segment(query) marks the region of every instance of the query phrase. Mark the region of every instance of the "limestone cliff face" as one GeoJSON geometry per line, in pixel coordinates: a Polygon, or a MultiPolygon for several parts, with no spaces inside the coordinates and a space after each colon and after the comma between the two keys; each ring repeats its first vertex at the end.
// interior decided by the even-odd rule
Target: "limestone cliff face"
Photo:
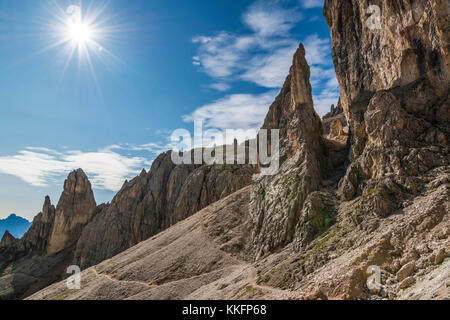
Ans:
{"type": "Polygon", "coordinates": [[[252,176],[257,170],[250,166],[220,166],[174,165],[169,152],[159,156],[154,162],[151,169],[148,173],[144,171],[137,177],[124,185],[109,205],[104,206],[90,224],[84,229],[78,242],[75,256],[83,268],[95,264],[113,256],[148,238],[193,214],[212,203],[250,184],[252,176]]]}
{"type": "Polygon", "coordinates": [[[322,134],[321,120],[314,110],[310,81],[310,70],[305,58],[305,50],[301,44],[294,57],[292,67],[280,94],[270,108],[264,123],[263,129],[280,129],[280,168],[274,176],[258,176],[253,186],[253,190],[251,210],[254,222],[253,239],[258,257],[290,242],[294,239],[302,208],[310,193],[318,190],[321,181],[324,162],[324,146],[321,138],[322,134]]]}
{"type": "Polygon", "coordinates": [[[386,217],[432,185],[436,187],[449,181],[449,144],[450,101],[448,97],[450,85],[449,64],[449,28],[448,1],[404,1],[326,0],[324,14],[331,30],[333,57],[340,86],[341,96],[340,103],[346,119],[335,118],[327,127],[330,131],[327,139],[322,137],[321,123],[314,111],[309,80],[309,68],[304,58],[302,45],[295,55],[290,74],[280,94],[270,109],[263,128],[280,128],[280,169],[274,176],[259,177],[253,186],[253,195],[251,208],[254,221],[253,238],[257,258],[293,241],[295,247],[299,250],[335,222],[337,202],[333,181],[321,181],[329,174],[339,177],[339,196],[346,201],[361,195],[365,200],[355,207],[355,216],[370,214],[386,217]],[[367,11],[370,5],[376,5],[381,9],[379,29],[371,26],[367,11]],[[349,123],[348,154],[343,158],[347,136],[342,125],[349,123]],[[346,172],[340,176],[339,167],[346,172]]]}
{"type": "Polygon", "coordinates": [[[405,108],[428,119],[443,123],[449,120],[448,105],[442,104],[441,98],[447,93],[450,79],[449,30],[449,4],[447,0],[416,1],[396,0],[397,1],[384,0],[371,1],[365,0],[326,0],[324,10],[324,14],[331,30],[333,57],[341,90],[341,98],[344,110],[351,121],[361,122],[361,112],[365,112],[367,102],[376,92],[409,85],[411,96],[405,108]],[[382,11],[377,12],[367,13],[370,5],[376,5],[382,11]],[[378,26],[373,22],[377,16],[381,17],[378,26]]]}
{"type": "Polygon", "coordinates": [[[343,109],[349,122],[351,138],[350,164],[340,186],[341,195],[346,201],[363,194],[372,194],[373,205],[370,209],[383,217],[399,206],[402,200],[421,191],[427,183],[440,183],[438,179],[448,179],[448,167],[450,107],[449,92],[450,85],[449,2],[445,0],[419,1],[400,1],[326,0],[324,14],[331,30],[333,57],[340,86],[343,109]],[[373,16],[366,13],[370,5],[376,5],[381,9],[379,28],[374,28],[368,18],[373,16]]]}
{"type": "Polygon", "coordinates": [[[81,234],[83,228],[92,218],[96,208],[96,204],[90,182],[83,171],[80,169],[70,173],[64,184],[64,190],[60,198],[56,209],[53,229],[47,247],[47,254],[50,255],[65,249],[75,244],[78,240],[81,234]]]}

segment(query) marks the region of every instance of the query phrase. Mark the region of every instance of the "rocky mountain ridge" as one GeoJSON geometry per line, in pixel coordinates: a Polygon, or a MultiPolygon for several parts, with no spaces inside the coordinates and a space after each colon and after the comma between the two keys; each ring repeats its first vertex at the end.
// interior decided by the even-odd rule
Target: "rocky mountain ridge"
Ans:
{"type": "Polygon", "coordinates": [[[167,152],[157,157],[148,173],[144,170],[134,179],[125,183],[110,204],[96,205],[90,182],[84,172],[80,169],[70,173],[64,184],[64,188],[56,208],[50,203],[50,198],[46,197],[42,211],[35,217],[32,225],[26,234],[20,239],[14,239],[6,235],[0,247],[0,298],[16,298],[28,295],[66,276],[65,269],[72,264],[85,268],[98,263],[119,253],[163,230],[212,203],[250,184],[252,175],[258,171],[257,166],[245,165],[212,166],[202,165],[173,165],[171,158],[171,152],[167,152]]]}
{"type": "Polygon", "coordinates": [[[252,175],[257,172],[257,168],[250,165],[211,165],[174,165],[171,159],[171,153],[167,152],[159,156],[154,162],[151,169],[148,173],[144,171],[137,177],[124,185],[109,205],[104,206],[89,225],[84,229],[77,244],[75,255],[78,264],[84,268],[98,263],[117,254],[171,226],[220,199],[233,193],[242,188],[251,184],[252,175]]]}
{"type": "Polygon", "coordinates": [[[17,214],[12,214],[7,217],[8,218],[2,219],[0,219],[0,237],[3,237],[4,233],[7,231],[12,235],[17,238],[23,236],[23,235],[28,229],[31,225],[31,222],[23,218],[16,215],[17,214]]]}
{"type": "MultiPolygon", "coordinates": [[[[325,135],[322,121],[314,111],[309,69],[303,45],[299,46],[284,86],[269,110],[262,129],[280,129],[280,169],[272,176],[261,176],[255,168],[203,166],[173,166],[169,154],[161,154],[150,170],[124,185],[111,204],[98,207],[81,233],[77,244],[67,249],[73,261],[84,265],[82,290],[69,291],[61,281],[32,295],[30,299],[285,299],[439,299],[450,298],[449,241],[450,237],[449,88],[449,5],[445,0],[418,1],[388,0],[374,1],[382,10],[380,29],[370,28],[367,23],[368,0],[325,0],[324,14],[331,31],[334,64],[341,91],[341,104],[346,123],[336,120],[325,135]],[[380,270],[380,282],[375,288],[367,285],[373,270],[380,270]]],[[[12,275],[2,272],[0,288],[12,275]]],[[[50,217],[59,209],[47,207],[50,217]]],[[[64,238],[60,247],[74,243],[64,238]]],[[[0,257],[8,254],[8,250],[0,250],[0,257]]],[[[56,230],[79,230],[71,227],[56,230]]]]}

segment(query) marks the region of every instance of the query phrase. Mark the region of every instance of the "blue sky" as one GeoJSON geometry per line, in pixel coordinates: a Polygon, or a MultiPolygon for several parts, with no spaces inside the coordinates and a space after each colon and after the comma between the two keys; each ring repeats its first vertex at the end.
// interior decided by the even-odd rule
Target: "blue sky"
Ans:
{"type": "Polygon", "coordinates": [[[305,44],[310,65],[316,109],[322,116],[338,98],[338,88],[331,59],[330,34],[322,14],[323,0],[260,1],[200,0],[191,1],[159,0],[65,1],[3,0],[0,4],[0,189],[0,219],[13,212],[30,219],[41,210],[45,194],[56,204],[68,172],[81,166],[93,182],[97,203],[109,201],[125,180],[134,177],[144,168],[148,169],[157,154],[170,148],[169,136],[173,130],[180,128],[193,129],[193,120],[202,119],[206,128],[256,128],[260,126],[269,107],[287,75],[295,51],[300,41],[305,44]],[[70,48],[64,44],[56,46],[64,33],[67,10],[72,4],[81,7],[82,17],[94,25],[92,39],[96,43],[87,47],[91,64],[84,53],[79,60],[76,53],[70,60],[70,48]]]}

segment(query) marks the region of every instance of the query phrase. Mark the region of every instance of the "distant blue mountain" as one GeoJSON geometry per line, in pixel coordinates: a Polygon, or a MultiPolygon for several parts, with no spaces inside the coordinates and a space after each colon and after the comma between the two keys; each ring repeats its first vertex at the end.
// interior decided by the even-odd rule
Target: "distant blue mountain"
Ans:
{"type": "Polygon", "coordinates": [[[0,219],[0,241],[3,236],[6,230],[7,230],[16,238],[20,238],[27,232],[31,225],[31,224],[32,223],[25,219],[14,214],[11,214],[8,218],[4,219],[0,219]]]}

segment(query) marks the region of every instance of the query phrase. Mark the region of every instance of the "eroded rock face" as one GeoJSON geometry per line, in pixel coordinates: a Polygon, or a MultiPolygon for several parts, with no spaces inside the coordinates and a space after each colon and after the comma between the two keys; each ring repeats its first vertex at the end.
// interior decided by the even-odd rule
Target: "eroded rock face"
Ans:
{"type": "Polygon", "coordinates": [[[0,242],[0,248],[5,248],[13,245],[17,240],[15,237],[10,234],[8,230],[6,230],[0,242]]]}
{"type": "Polygon", "coordinates": [[[62,279],[66,274],[66,267],[72,263],[74,246],[80,235],[82,229],[91,218],[96,208],[95,202],[90,183],[83,171],[80,169],[69,174],[64,186],[57,208],[52,205],[49,197],[46,196],[42,211],[34,219],[30,228],[22,238],[12,242],[6,246],[0,246],[0,299],[15,299],[27,296],[54,282],[62,279]]]}
{"type": "Polygon", "coordinates": [[[321,120],[314,110],[310,82],[309,83],[310,70],[305,58],[305,52],[301,44],[294,57],[293,64],[281,92],[272,105],[266,118],[263,129],[280,129],[280,168],[274,176],[258,176],[254,182],[251,209],[254,223],[253,234],[253,240],[257,257],[261,256],[292,241],[296,233],[296,226],[305,201],[309,194],[317,190],[321,181],[324,151],[321,120]]]}
{"type": "Polygon", "coordinates": [[[340,120],[336,119],[331,125],[330,129],[329,138],[334,139],[341,140],[345,140],[346,138],[346,136],[344,132],[344,129],[340,120]]]}
{"type": "Polygon", "coordinates": [[[336,199],[326,192],[314,192],[309,194],[303,206],[296,228],[296,237],[294,243],[295,251],[299,251],[323,233],[327,231],[336,221],[337,212],[336,205],[336,199]]]}
{"type": "Polygon", "coordinates": [[[410,103],[404,107],[408,111],[423,115],[427,119],[443,123],[449,120],[448,105],[444,105],[441,99],[448,91],[450,66],[449,61],[449,3],[445,0],[419,1],[414,2],[402,0],[397,1],[381,0],[376,1],[360,0],[326,0],[324,10],[324,14],[331,31],[333,54],[338,79],[341,89],[341,102],[348,119],[352,122],[362,122],[360,117],[364,113],[368,102],[375,92],[410,85],[410,103]],[[381,9],[379,30],[369,19],[376,17],[376,13],[367,14],[370,5],[376,5],[381,9]]]}
{"type": "Polygon", "coordinates": [[[25,256],[40,255],[45,255],[47,251],[47,248],[52,231],[55,219],[56,208],[51,204],[50,197],[46,196],[42,211],[37,215],[35,217],[31,226],[22,238],[10,243],[6,246],[3,246],[0,250],[7,260],[13,261],[25,256]]]}
{"type": "Polygon", "coordinates": [[[388,193],[396,196],[382,207],[374,208],[378,215],[384,216],[390,212],[408,195],[414,195],[435,177],[426,179],[424,174],[438,167],[448,166],[450,106],[448,97],[450,85],[449,62],[449,1],[394,1],[326,0],[324,14],[331,29],[334,62],[341,91],[341,99],[344,111],[349,122],[351,138],[350,164],[345,177],[341,182],[340,191],[344,201],[366,193],[379,194],[379,201],[388,193]],[[369,16],[366,12],[370,5],[377,5],[381,9],[379,29],[371,27],[369,16]]]}
{"type": "Polygon", "coordinates": [[[171,152],[160,155],[154,162],[151,169],[147,174],[144,170],[140,176],[126,183],[114,198],[111,204],[105,206],[87,226],[84,230],[78,242],[75,255],[81,266],[85,267],[98,263],[119,253],[184,219],[212,203],[250,184],[252,175],[257,172],[253,166],[224,166],[174,165],[171,159],[171,152]]]}
{"type": "Polygon", "coordinates": [[[83,267],[91,266],[115,255],[150,237],[193,214],[199,210],[240,189],[251,184],[252,176],[258,169],[254,166],[229,165],[225,166],[173,165],[170,152],[158,156],[149,173],[144,171],[130,182],[126,182],[110,204],[96,206],[90,182],[82,169],[70,173],[64,185],[64,189],[56,208],[50,203],[50,198],[46,197],[42,212],[35,217],[32,226],[22,239],[14,241],[7,236],[0,247],[0,298],[16,298],[28,295],[64,277],[67,266],[71,264],[78,264],[83,267]]]}
{"type": "Polygon", "coordinates": [[[47,248],[47,254],[50,255],[65,249],[75,244],[78,240],[81,234],[83,227],[91,220],[96,209],[96,204],[90,182],[83,171],[80,169],[70,173],[64,184],[64,190],[59,200],[56,210],[54,224],[47,248]]]}
{"type": "Polygon", "coordinates": [[[46,196],[43,207],[42,211],[33,219],[32,225],[28,231],[21,240],[23,244],[23,250],[27,252],[33,252],[41,254],[45,254],[52,231],[55,219],[55,215],[56,209],[51,203],[50,197],[46,196]]]}
{"type": "Polygon", "coordinates": [[[343,128],[347,126],[347,122],[342,105],[340,99],[337,106],[332,105],[329,113],[326,114],[322,119],[322,123],[324,131],[324,135],[326,135],[330,134],[331,128],[333,124],[337,121],[340,121],[343,128]]]}

